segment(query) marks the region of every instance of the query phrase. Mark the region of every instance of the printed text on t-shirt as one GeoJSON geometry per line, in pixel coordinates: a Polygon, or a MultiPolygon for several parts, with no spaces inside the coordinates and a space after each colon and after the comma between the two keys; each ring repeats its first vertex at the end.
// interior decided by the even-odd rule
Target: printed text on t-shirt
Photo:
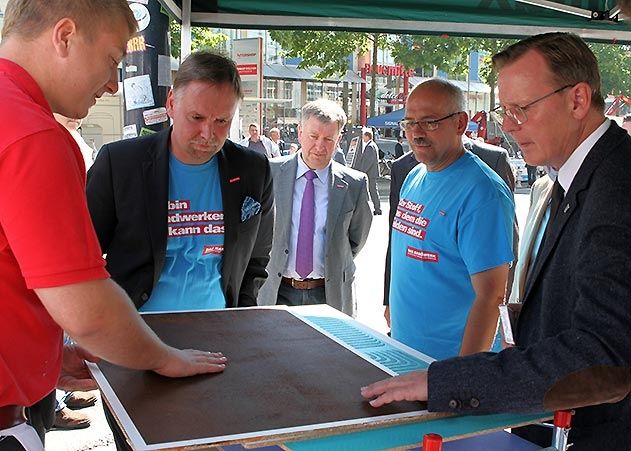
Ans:
{"type": "Polygon", "coordinates": [[[419,215],[425,209],[423,204],[413,202],[405,199],[401,199],[398,204],[398,206],[393,223],[392,228],[413,237],[424,240],[426,235],[426,231],[421,229],[426,229],[429,224],[430,220],[419,215]]]}
{"type": "Polygon", "coordinates": [[[207,211],[189,212],[185,210],[190,209],[191,202],[188,200],[168,200],[168,207],[169,213],[167,217],[168,229],[168,237],[176,237],[196,235],[215,235],[224,233],[224,215],[222,211],[207,211]]]}

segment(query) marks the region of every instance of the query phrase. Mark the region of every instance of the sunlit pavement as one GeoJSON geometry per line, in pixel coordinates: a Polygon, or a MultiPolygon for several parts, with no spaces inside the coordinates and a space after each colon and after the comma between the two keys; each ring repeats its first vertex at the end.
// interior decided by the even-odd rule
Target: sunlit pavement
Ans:
{"type": "MultiPolygon", "coordinates": [[[[360,254],[356,259],[357,266],[355,284],[356,298],[358,299],[357,320],[378,331],[384,333],[388,330],[383,315],[383,275],[388,234],[388,195],[389,179],[380,179],[379,186],[383,215],[374,217],[372,226],[368,240],[360,254]]],[[[84,451],[88,450],[109,451],[115,451],[112,437],[104,417],[100,399],[96,406],[81,410],[89,415],[92,420],[92,425],[87,429],[72,431],[52,431],[46,434],[46,450],[51,451],[84,451]]],[[[515,196],[517,216],[521,228],[524,224],[529,204],[529,188],[518,188],[515,196]]]]}

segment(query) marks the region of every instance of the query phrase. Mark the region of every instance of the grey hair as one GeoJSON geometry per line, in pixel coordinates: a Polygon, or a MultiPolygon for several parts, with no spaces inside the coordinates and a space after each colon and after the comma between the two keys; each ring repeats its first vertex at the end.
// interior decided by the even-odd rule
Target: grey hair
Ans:
{"type": "Polygon", "coordinates": [[[333,101],[326,99],[319,99],[306,103],[302,108],[302,117],[301,122],[303,123],[311,118],[315,118],[324,123],[331,123],[333,122],[338,124],[338,131],[342,130],[347,121],[347,117],[340,105],[333,101]]]}

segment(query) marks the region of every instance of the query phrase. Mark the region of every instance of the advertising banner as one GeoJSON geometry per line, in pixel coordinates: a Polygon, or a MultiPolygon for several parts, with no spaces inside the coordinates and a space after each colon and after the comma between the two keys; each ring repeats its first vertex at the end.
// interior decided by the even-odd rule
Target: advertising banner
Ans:
{"type": "MultiPolygon", "coordinates": [[[[236,64],[241,78],[245,99],[241,106],[240,111],[242,130],[244,136],[248,136],[247,131],[249,123],[258,123],[262,133],[262,118],[263,110],[261,102],[257,101],[262,97],[263,89],[263,40],[260,38],[237,39],[232,41],[232,58],[236,64]]],[[[234,121],[239,120],[236,117],[234,121]]]]}

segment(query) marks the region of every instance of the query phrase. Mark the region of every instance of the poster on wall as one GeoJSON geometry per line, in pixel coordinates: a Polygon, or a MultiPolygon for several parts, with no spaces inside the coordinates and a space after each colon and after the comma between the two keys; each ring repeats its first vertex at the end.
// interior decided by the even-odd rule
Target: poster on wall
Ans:
{"type": "Polygon", "coordinates": [[[237,39],[233,40],[232,53],[232,58],[235,62],[241,78],[244,95],[245,98],[240,109],[242,126],[245,130],[242,129],[243,134],[247,137],[247,128],[250,123],[258,123],[262,128],[262,105],[259,100],[262,96],[263,86],[263,40],[260,38],[237,39]]]}
{"type": "Polygon", "coordinates": [[[136,77],[126,78],[123,82],[124,86],[126,109],[128,111],[139,108],[151,107],[155,106],[150,77],[149,75],[141,75],[136,77]]]}

